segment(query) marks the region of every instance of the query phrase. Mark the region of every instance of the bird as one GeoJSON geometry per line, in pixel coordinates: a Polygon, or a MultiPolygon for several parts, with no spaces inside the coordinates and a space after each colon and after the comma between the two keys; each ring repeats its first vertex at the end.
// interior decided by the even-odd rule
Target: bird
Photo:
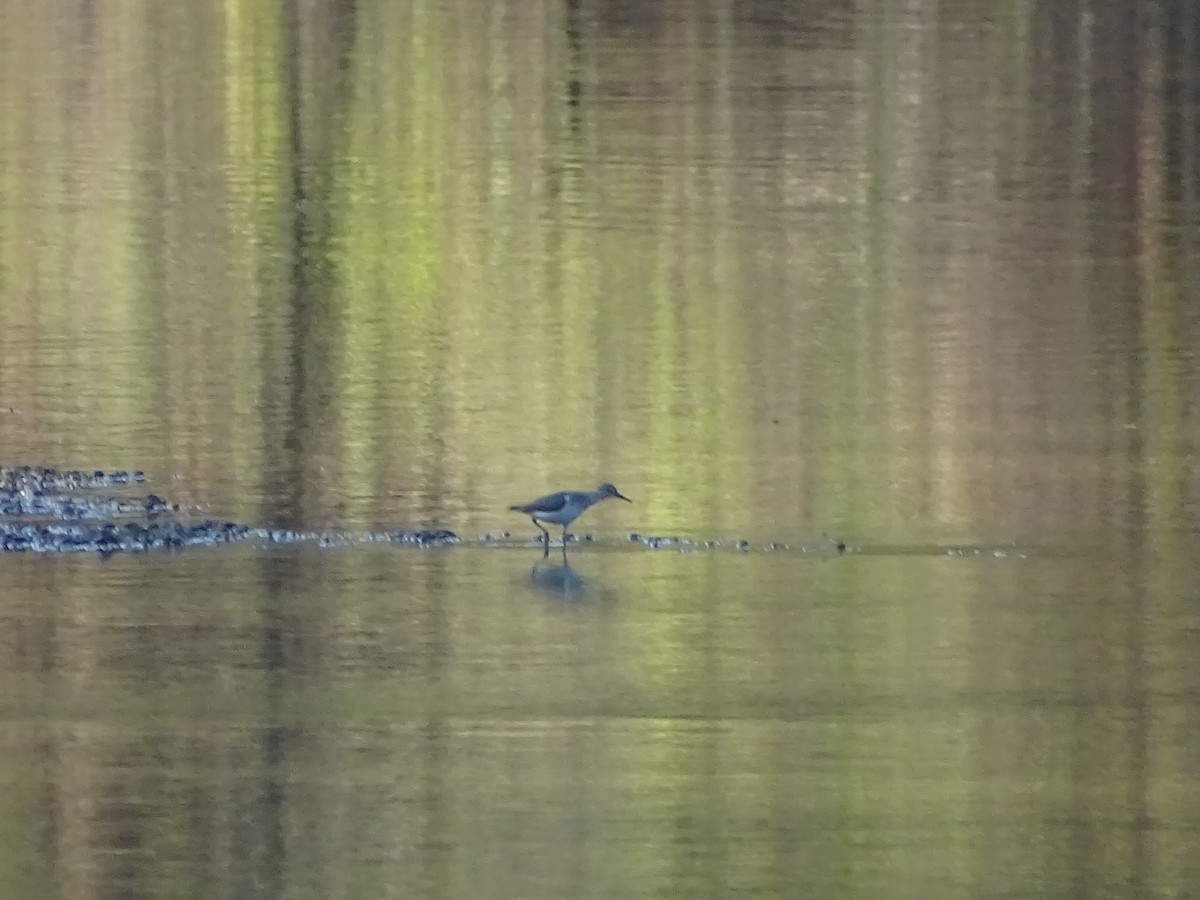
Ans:
{"type": "Polygon", "coordinates": [[[561,491],[544,496],[525,504],[519,504],[508,507],[512,510],[527,514],[544,535],[545,546],[548,554],[550,537],[548,531],[542,526],[542,522],[562,525],[564,552],[566,544],[567,527],[587,509],[597,503],[609,498],[616,498],[632,503],[630,499],[621,494],[613,484],[605,482],[594,491],[561,491]]]}

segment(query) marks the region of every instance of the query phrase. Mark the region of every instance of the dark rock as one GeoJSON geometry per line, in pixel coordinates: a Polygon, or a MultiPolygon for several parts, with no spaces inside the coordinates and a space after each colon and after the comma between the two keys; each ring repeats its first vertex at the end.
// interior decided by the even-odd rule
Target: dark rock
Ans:
{"type": "Polygon", "coordinates": [[[407,544],[425,547],[436,545],[445,545],[459,543],[459,538],[454,532],[442,529],[436,530],[424,530],[410,531],[398,530],[386,533],[388,540],[393,543],[407,544]]]}

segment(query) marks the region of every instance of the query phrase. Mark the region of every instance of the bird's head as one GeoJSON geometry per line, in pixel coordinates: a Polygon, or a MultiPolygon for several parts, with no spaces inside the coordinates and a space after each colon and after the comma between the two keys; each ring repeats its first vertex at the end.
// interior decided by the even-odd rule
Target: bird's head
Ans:
{"type": "Polygon", "coordinates": [[[620,499],[632,503],[630,499],[621,494],[613,484],[609,483],[602,483],[596,491],[606,497],[611,497],[620,499]]]}

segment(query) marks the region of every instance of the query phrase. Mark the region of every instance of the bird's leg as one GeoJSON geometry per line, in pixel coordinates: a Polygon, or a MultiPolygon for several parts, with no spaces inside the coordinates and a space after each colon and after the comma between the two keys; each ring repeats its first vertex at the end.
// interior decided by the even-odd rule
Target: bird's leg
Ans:
{"type": "Polygon", "coordinates": [[[535,518],[530,520],[536,525],[543,534],[544,538],[545,546],[548,553],[549,541],[549,535],[547,530],[535,518]]]}
{"type": "Polygon", "coordinates": [[[567,525],[565,524],[563,526],[562,543],[564,550],[564,554],[566,549],[567,541],[567,525]]]}

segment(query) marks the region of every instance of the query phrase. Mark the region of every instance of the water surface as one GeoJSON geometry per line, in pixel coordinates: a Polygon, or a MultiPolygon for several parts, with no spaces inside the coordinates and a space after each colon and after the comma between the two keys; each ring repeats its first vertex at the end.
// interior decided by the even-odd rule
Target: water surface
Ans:
{"type": "Polygon", "coordinates": [[[365,544],[238,545],[174,556],[0,556],[3,794],[0,882],[7,896],[565,897],[736,896],[1188,896],[1200,888],[1192,847],[1200,806],[1198,363],[1195,13],[1184,4],[1050,3],[982,9],[757,3],[662,9],[566,2],[500,7],[129,3],[118,9],[0,5],[0,463],[146,470],[149,489],[181,503],[187,516],[297,529],[453,528],[465,543],[435,551],[365,544]],[[513,502],[608,479],[636,502],[593,509],[574,529],[596,537],[543,560],[513,502]],[[628,533],[694,539],[652,551],[628,533]]]}

